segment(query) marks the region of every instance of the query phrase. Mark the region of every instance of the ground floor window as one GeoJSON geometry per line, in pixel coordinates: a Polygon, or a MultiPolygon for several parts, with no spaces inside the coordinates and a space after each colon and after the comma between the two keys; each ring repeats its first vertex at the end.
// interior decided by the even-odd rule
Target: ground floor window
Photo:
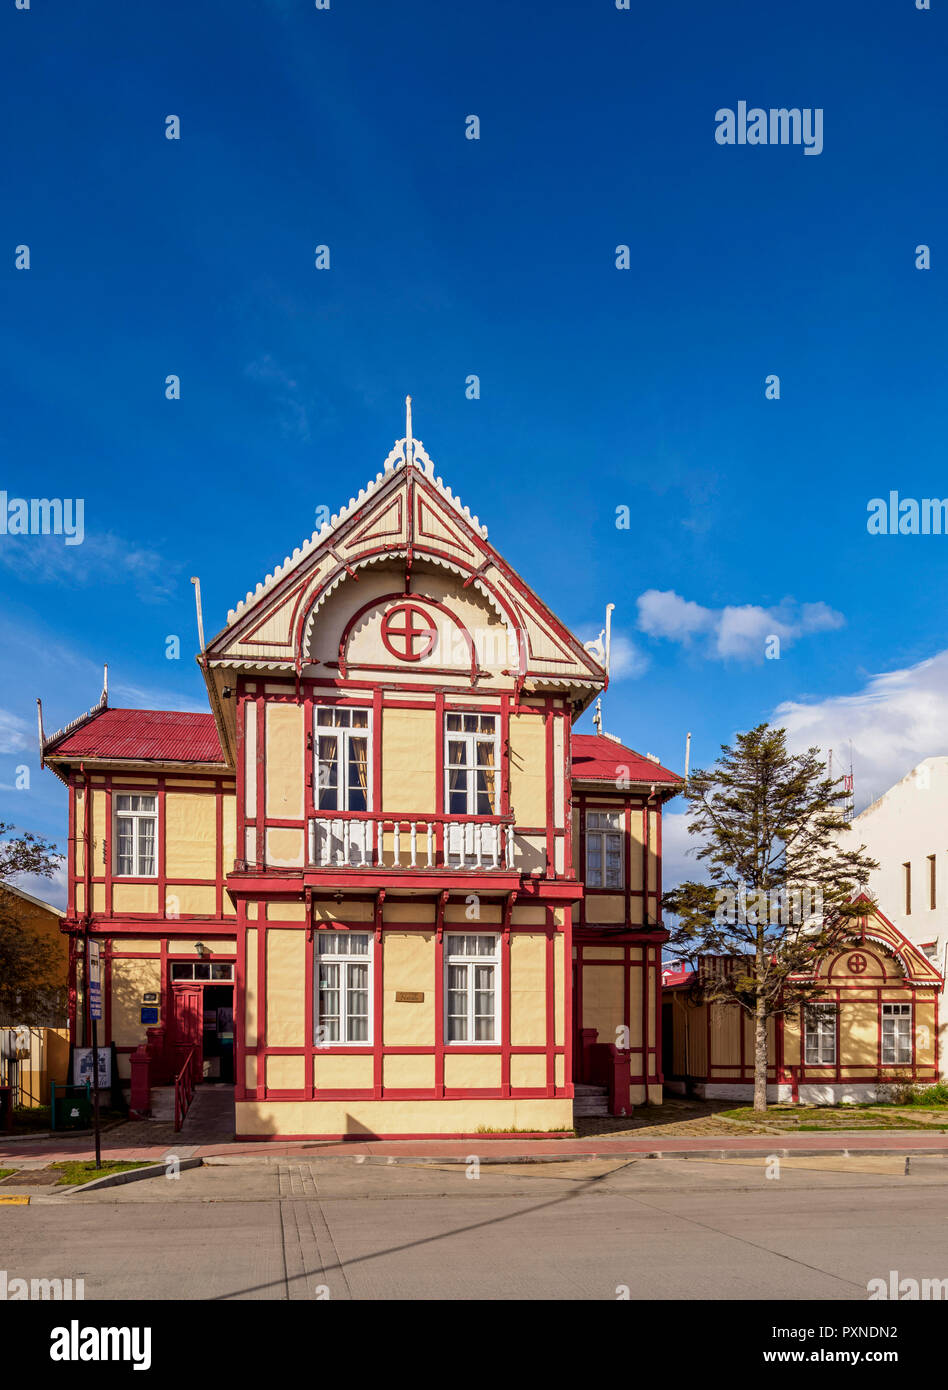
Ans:
{"type": "Polygon", "coordinates": [[[316,1005],[316,1044],[349,1043],[368,1043],[371,1037],[371,934],[345,931],[320,931],[317,938],[318,983],[316,1005]]]}
{"type": "Polygon", "coordinates": [[[499,1042],[499,937],[490,933],[448,934],[445,956],[446,992],[446,1042],[499,1042]]]}
{"type": "Polygon", "coordinates": [[[835,1065],[837,1057],[837,1011],[834,1004],[811,1004],[805,1008],[805,1064],[810,1065],[835,1065]]]}
{"type": "Polygon", "coordinates": [[[883,1003],[882,1008],[882,1064],[910,1064],[913,1059],[912,1032],[912,1005],[908,1003],[883,1003]]]}

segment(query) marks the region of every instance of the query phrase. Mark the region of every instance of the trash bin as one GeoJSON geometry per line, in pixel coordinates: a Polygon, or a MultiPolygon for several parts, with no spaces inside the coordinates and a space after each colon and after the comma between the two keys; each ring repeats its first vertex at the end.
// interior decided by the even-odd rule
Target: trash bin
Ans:
{"type": "Polygon", "coordinates": [[[9,1085],[0,1085],[0,1132],[12,1130],[13,1114],[13,1087],[9,1085]]]}
{"type": "Polygon", "coordinates": [[[87,1129],[92,1127],[93,1119],[93,1104],[90,1086],[57,1086],[53,1082],[52,1091],[51,1124],[52,1130],[87,1129]]]}

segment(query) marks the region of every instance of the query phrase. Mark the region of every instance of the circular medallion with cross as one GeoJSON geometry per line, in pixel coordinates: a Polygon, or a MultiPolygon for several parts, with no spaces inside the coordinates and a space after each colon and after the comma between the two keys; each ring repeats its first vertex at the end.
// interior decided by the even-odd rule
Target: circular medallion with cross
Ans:
{"type": "Polygon", "coordinates": [[[388,610],[384,616],[381,629],[382,641],[388,651],[400,661],[418,661],[429,655],[434,648],[437,637],[437,630],[426,611],[416,604],[402,603],[388,610]]]}

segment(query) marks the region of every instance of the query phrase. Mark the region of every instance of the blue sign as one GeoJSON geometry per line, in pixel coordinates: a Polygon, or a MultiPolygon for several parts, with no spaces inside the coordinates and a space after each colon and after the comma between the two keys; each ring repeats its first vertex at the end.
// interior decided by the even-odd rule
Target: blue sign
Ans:
{"type": "Polygon", "coordinates": [[[157,1007],[142,1006],[141,1011],[141,1024],[157,1024],[159,1020],[159,1011],[157,1007]]]}
{"type": "Polygon", "coordinates": [[[88,944],[88,982],[90,1013],[90,1018],[96,1020],[102,1020],[103,1016],[101,986],[101,976],[100,943],[90,940],[88,944]]]}

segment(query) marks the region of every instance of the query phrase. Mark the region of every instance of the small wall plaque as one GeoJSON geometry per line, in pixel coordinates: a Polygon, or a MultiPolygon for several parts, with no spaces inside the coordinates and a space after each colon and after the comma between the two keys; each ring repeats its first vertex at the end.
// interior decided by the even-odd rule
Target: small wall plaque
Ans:
{"type": "Polygon", "coordinates": [[[395,998],[397,1002],[423,1002],[425,997],[423,992],[396,991],[395,998]]]}

